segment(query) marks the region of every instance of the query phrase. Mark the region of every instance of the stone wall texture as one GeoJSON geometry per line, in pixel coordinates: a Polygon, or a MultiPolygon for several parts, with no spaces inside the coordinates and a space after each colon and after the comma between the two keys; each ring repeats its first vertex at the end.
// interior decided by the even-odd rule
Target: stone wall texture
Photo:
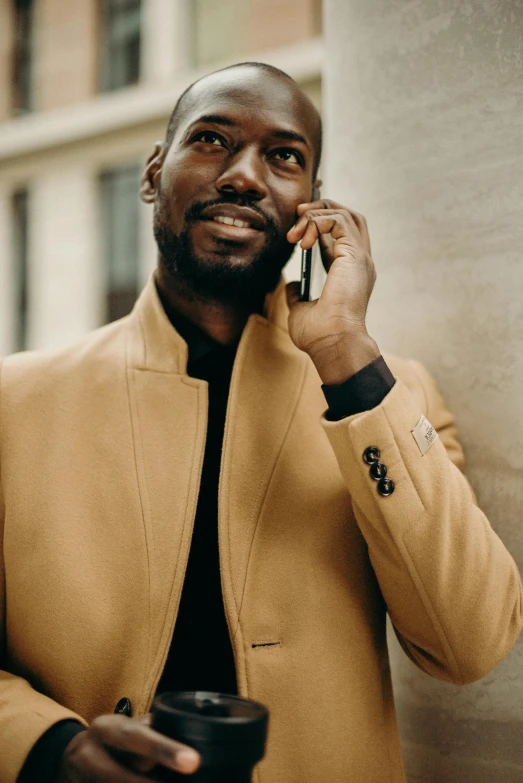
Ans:
{"type": "MultiPolygon", "coordinates": [[[[327,56],[324,89],[326,150],[323,194],[352,206],[367,215],[379,278],[371,304],[369,329],[383,350],[420,359],[435,376],[450,408],[455,414],[468,461],[468,475],[482,507],[519,564],[523,567],[523,152],[523,2],[519,0],[480,0],[458,3],[453,0],[326,0],[324,18],[327,56]]],[[[408,661],[390,635],[396,694],[409,783],[521,783],[523,776],[523,643],[521,639],[497,670],[477,684],[460,689],[431,680],[408,661]]]]}

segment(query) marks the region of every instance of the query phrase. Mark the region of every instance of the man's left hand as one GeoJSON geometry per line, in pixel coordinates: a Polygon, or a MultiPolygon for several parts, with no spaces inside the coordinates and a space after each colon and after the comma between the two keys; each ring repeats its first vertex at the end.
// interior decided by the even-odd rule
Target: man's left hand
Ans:
{"type": "Polygon", "coordinates": [[[301,204],[297,207],[298,220],[287,234],[288,242],[300,243],[302,249],[309,249],[319,239],[323,263],[328,275],[320,299],[310,302],[299,302],[299,283],[290,283],[287,289],[287,296],[290,309],[289,330],[293,343],[309,354],[324,384],[331,385],[342,383],[380,355],[379,347],[368,334],[365,323],[367,308],[376,277],[375,267],[371,257],[369,237],[365,217],[333,201],[323,199],[316,202],[301,204]]]}

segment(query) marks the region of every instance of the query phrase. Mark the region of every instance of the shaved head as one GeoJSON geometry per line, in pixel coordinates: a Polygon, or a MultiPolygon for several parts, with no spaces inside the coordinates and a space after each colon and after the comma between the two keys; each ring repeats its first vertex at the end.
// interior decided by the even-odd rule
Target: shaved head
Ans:
{"type": "Polygon", "coordinates": [[[210,87],[214,87],[219,80],[223,79],[224,83],[229,85],[237,78],[240,83],[242,79],[241,69],[256,69],[275,79],[286,82],[290,90],[295,93],[296,98],[303,103],[303,108],[312,118],[315,126],[314,141],[314,166],[313,173],[316,177],[320,163],[322,148],[322,122],[319,113],[312,102],[293,78],[283,71],[269,64],[256,62],[244,62],[221,69],[203,77],[189,85],[179,97],[171,114],[166,132],[165,143],[168,148],[171,144],[180,125],[197,96],[210,87]],[[232,74],[235,70],[239,74],[232,74]]]}

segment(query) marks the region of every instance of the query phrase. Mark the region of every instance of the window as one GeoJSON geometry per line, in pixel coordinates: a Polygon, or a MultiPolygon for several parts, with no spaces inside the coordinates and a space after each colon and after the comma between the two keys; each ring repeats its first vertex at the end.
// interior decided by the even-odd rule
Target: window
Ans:
{"type": "Polygon", "coordinates": [[[139,289],[140,279],[139,258],[139,194],[140,168],[136,164],[105,171],[101,176],[102,240],[105,277],[105,321],[109,322],[127,315],[133,307],[139,289]]]}
{"type": "Polygon", "coordinates": [[[103,46],[101,62],[101,90],[106,91],[115,90],[138,82],[140,74],[141,0],[102,0],[102,26],[103,34],[102,38],[103,46]]]}
{"type": "Polygon", "coordinates": [[[27,287],[28,273],[28,217],[29,195],[27,190],[21,190],[14,193],[12,201],[13,223],[14,256],[15,276],[15,291],[16,303],[15,314],[16,322],[14,332],[14,351],[27,349],[28,293],[27,287]]]}
{"type": "Polygon", "coordinates": [[[30,111],[32,107],[32,35],[33,4],[32,0],[14,0],[14,18],[15,28],[13,74],[13,93],[12,100],[13,112],[16,114],[30,111]]]}

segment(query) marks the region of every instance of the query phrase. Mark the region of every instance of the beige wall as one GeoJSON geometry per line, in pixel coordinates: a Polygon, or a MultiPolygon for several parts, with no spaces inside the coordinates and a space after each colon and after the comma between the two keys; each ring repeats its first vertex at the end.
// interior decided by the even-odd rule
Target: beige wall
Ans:
{"type": "MultiPolygon", "coordinates": [[[[422,360],[434,374],[458,422],[468,459],[469,475],[482,506],[519,563],[523,567],[523,220],[523,8],[519,0],[486,0],[481,3],[427,0],[414,3],[385,0],[327,0],[325,25],[326,69],[324,85],[328,153],[324,168],[325,192],[367,214],[379,277],[368,324],[382,348],[422,360]]],[[[521,641],[494,674],[463,690],[437,683],[414,668],[391,639],[397,694],[410,783],[520,783],[523,779],[523,645],[521,641]]]]}

